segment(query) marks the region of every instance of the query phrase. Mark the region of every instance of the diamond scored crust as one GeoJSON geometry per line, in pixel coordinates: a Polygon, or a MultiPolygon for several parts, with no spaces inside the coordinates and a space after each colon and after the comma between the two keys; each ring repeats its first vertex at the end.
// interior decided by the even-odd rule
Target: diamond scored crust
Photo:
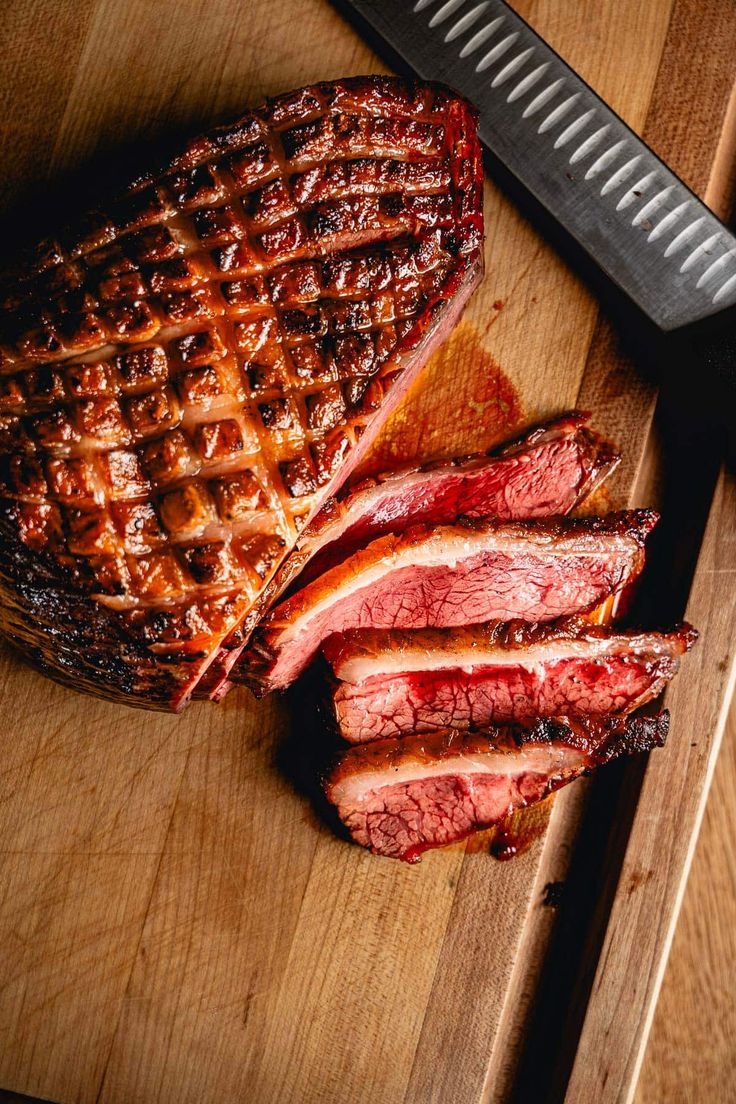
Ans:
{"type": "Polygon", "coordinates": [[[160,708],[181,708],[227,637],[236,631],[322,501],[342,482],[481,273],[482,175],[473,109],[444,87],[384,78],[353,78],[292,92],[193,142],[161,171],[139,180],[85,226],[43,245],[4,281],[0,360],[0,569],[3,629],[49,674],[100,695],[160,708]]]}

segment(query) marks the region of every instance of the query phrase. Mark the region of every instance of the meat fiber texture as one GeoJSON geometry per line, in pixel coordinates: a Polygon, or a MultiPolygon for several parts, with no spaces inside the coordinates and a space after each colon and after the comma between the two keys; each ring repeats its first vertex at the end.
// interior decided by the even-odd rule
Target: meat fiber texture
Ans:
{"type": "MultiPolygon", "coordinates": [[[[585,426],[589,416],[575,410],[525,432],[519,439],[483,454],[426,463],[420,466],[392,471],[350,487],[328,501],[298,538],[294,550],[267,588],[269,598],[283,592],[295,578],[300,587],[346,559],[351,553],[382,534],[401,532],[412,524],[450,525],[461,517],[494,517],[509,520],[569,513],[615,468],[621,458],[613,447],[585,426]]],[[[222,678],[230,675],[242,651],[242,634],[236,634],[225,644],[220,662],[213,665],[197,694],[207,688],[214,697],[221,693],[222,678]]],[[[239,681],[237,669],[231,677],[239,681]]]]}
{"type": "Polygon", "coordinates": [[[257,693],[286,687],[305,669],[329,635],[365,628],[392,629],[444,628],[492,620],[542,622],[591,610],[632,580],[644,565],[644,541],[658,517],[649,509],[608,515],[600,520],[559,518],[511,523],[490,519],[467,520],[447,527],[418,526],[401,535],[381,537],[293,595],[271,612],[256,634],[246,660],[245,678],[257,693]]]}
{"type": "Polygon", "coordinates": [[[690,625],[680,625],[669,633],[624,631],[595,625],[579,617],[547,625],[493,623],[455,629],[394,632],[367,630],[329,638],[323,650],[338,680],[332,700],[340,735],[351,744],[448,729],[483,729],[495,723],[532,722],[535,718],[568,715],[600,716],[629,713],[657,697],[677,672],[681,657],[698,636],[690,625]]]}
{"type": "Polygon", "coordinates": [[[0,297],[0,626],[44,672],[75,687],[135,705],[179,709],[186,702],[227,638],[244,622],[321,503],[341,485],[435,345],[457,317],[482,271],[482,169],[474,109],[447,88],[385,77],[338,80],[291,92],[198,139],[77,226],[42,244],[3,279],[0,297]]]}
{"type": "Polygon", "coordinates": [[[325,782],[325,791],[355,841],[379,855],[416,862],[424,851],[459,841],[473,832],[499,823],[511,814],[542,799],[585,772],[618,756],[664,745],[670,717],[666,711],[657,716],[601,719],[563,718],[539,721],[531,727],[494,727],[482,734],[449,730],[431,735],[380,741],[348,750],[341,756],[325,782]]]}

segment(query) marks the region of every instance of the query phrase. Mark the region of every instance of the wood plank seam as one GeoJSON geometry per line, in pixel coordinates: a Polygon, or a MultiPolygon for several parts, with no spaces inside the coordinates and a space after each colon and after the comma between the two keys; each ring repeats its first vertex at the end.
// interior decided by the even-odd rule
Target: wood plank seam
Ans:
{"type": "MultiPolygon", "coordinates": [[[[681,862],[677,862],[677,855],[666,854],[667,872],[676,862],[675,873],[677,884],[669,915],[656,914],[657,923],[662,932],[654,960],[646,962],[647,985],[643,986],[646,994],[641,1013],[637,1013],[638,1031],[632,1033],[627,1049],[628,1059],[620,1095],[616,1094],[615,1099],[627,1104],[633,1099],[649,1032],[674,932],[721,741],[736,681],[736,657],[731,655],[721,694],[707,756],[703,783],[693,815],[687,845],[681,862]]],[[[570,1102],[585,1101],[590,1090],[589,1066],[594,1038],[600,1033],[609,981],[611,959],[621,955],[614,942],[619,931],[626,926],[626,913],[634,909],[640,912],[646,901],[646,895],[655,891],[653,881],[652,888],[642,884],[636,899],[618,894],[610,918],[593,988],[593,998],[589,1004],[566,1098],[570,1102]]],[[[736,525],[736,485],[724,476],[720,479],[710,516],[704,548],[696,573],[692,602],[700,604],[706,591],[712,588],[706,558],[713,555],[713,546],[717,538],[714,532],[724,514],[726,525],[736,525]]],[[[638,861],[631,855],[636,826],[647,814],[642,802],[637,810],[621,873],[620,885],[629,876],[631,866],[638,861]]],[[[684,696],[674,688],[667,696],[667,700],[684,696]]],[[[605,1089],[605,1077],[599,1089],[605,1089]]],[[[735,608],[732,597],[730,608],[735,608]]]]}
{"type": "MultiPolygon", "coordinates": [[[[722,108],[723,122],[719,128],[720,137],[710,165],[703,167],[706,202],[717,208],[723,192],[724,164],[731,156],[735,128],[729,128],[727,120],[733,118],[736,85],[732,85],[731,95],[722,108]]],[[[591,342],[591,349],[579,390],[577,406],[584,408],[593,405],[586,397],[592,382],[595,392],[600,389],[595,351],[606,342],[606,335],[610,330],[610,323],[600,315],[591,342]]],[[[622,477],[620,473],[614,486],[622,488],[624,481],[631,489],[622,505],[630,505],[634,487],[639,479],[648,449],[656,403],[656,392],[651,388],[640,431],[645,435],[644,446],[636,458],[636,465],[622,477]]],[[[666,40],[653,95],[655,101],[657,86],[662,84],[672,67],[672,60],[666,54],[677,56],[680,50],[680,39],[672,40],[672,35],[678,33],[677,7],[674,3],[671,7],[666,40]]],[[[657,131],[663,108],[653,101],[650,105],[642,132],[646,140],[657,142],[657,131]]],[[[510,980],[507,995],[507,1006],[512,994],[517,996],[520,983],[517,973],[522,973],[528,957],[522,942],[517,957],[517,966],[510,980]]],[[[498,1064],[492,1055],[483,1096],[484,1101],[490,1099],[494,1089],[492,1082],[493,1073],[498,1064]]],[[[543,846],[546,853],[554,846],[556,835],[554,819],[550,824],[543,846]]],[[[526,924],[522,938],[528,944],[534,938],[531,926],[526,924]]],[[[543,869],[544,857],[540,856],[539,871],[543,869]]],[[[670,150],[663,149],[664,157],[671,156],[670,150]]],[[[605,420],[601,419],[600,428],[605,431],[605,420]]],[[[664,97],[665,108],[670,102],[664,97]]],[[[698,182],[691,179],[691,184],[697,186],[698,182]]],[[[667,83],[671,92],[671,78],[667,83]]]]}

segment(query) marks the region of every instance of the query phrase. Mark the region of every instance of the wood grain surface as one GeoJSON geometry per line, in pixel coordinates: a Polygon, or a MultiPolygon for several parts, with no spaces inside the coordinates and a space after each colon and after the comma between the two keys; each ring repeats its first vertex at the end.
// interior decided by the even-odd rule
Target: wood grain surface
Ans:
{"type": "Polygon", "coordinates": [[[698,842],[637,1088],[636,1104],[688,1104],[697,1100],[730,1104],[736,1101],[736,1072],[733,1059],[736,1034],[736,1008],[733,991],[733,979],[736,975],[736,709],[732,705],[698,842]]]}
{"type": "Polygon", "coordinates": [[[579,1104],[595,1099],[629,1101],[633,1096],[663,973],[732,694],[736,667],[731,639],[736,618],[736,480],[724,475],[718,482],[687,610],[687,617],[700,628],[702,636],[689,668],[693,684],[677,680],[665,695],[682,736],[670,746],[668,755],[649,757],[619,876],[619,887],[607,923],[605,938],[585,1015],[566,1099],[579,1104]],[[639,1025],[635,1031],[621,1031],[621,1023],[633,1020],[639,1025]]]}
{"type": "MultiPolygon", "coordinates": [[[[256,703],[242,690],[220,706],[196,705],[181,719],[141,713],[76,696],[43,680],[5,650],[0,653],[0,723],[6,735],[0,755],[0,1085],[67,1104],[218,1104],[229,1101],[359,1104],[458,1104],[510,1098],[540,969],[553,929],[540,898],[545,882],[566,876],[584,785],[534,814],[551,825],[546,837],[513,863],[499,864],[479,845],[429,854],[417,869],[374,859],[331,836],[292,776],[308,726],[284,699],[256,703]]],[[[265,96],[315,80],[385,68],[324,0],[158,0],[7,0],[0,25],[0,77],[3,231],[8,242],[49,226],[117,175],[133,171],[157,141],[236,114],[265,96]]],[[[632,496],[646,447],[657,394],[622,355],[590,292],[491,182],[486,189],[487,275],[458,331],[395,416],[380,448],[387,457],[484,448],[518,421],[532,421],[584,401],[628,457],[608,501],[621,504],[632,496]],[[421,440],[412,427],[430,419],[421,440]]],[[[617,110],[714,203],[726,192],[720,154],[734,75],[734,9],[716,0],[521,0],[516,6],[617,110]]],[[[670,749],[654,757],[644,785],[655,789],[685,766],[690,742],[678,740],[678,716],[691,717],[702,681],[713,680],[721,629],[701,579],[698,611],[717,626],[692,681],[682,676],[670,749]]],[[[665,929],[651,947],[654,959],[667,941],[679,889],[671,883],[657,905],[665,929]]],[[[614,1075],[633,1090],[632,1065],[621,1058],[614,1075]]],[[[718,531],[710,529],[708,557],[718,556],[718,531]]],[[[642,1032],[632,1031],[628,1040],[639,1056],[642,1032]]],[[[704,738],[702,768],[715,746],[704,738]]],[[[598,1076],[600,1050],[588,1059],[598,1076]]]]}

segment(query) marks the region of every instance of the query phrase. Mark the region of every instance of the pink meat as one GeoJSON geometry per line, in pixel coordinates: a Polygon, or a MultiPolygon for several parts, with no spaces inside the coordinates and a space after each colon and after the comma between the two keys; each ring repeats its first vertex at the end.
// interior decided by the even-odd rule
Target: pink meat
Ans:
{"type": "Polygon", "coordinates": [[[538,801],[585,772],[621,754],[663,746],[668,728],[667,711],[654,718],[559,719],[538,722],[532,729],[494,727],[483,733],[462,733],[450,730],[428,736],[383,741],[349,750],[339,760],[325,784],[326,792],[355,841],[374,853],[415,863],[424,851],[458,841],[473,832],[498,823],[515,811],[538,801]]]}
{"type": "Polygon", "coordinates": [[[368,807],[349,815],[345,822],[356,842],[378,854],[414,863],[425,850],[445,846],[463,839],[475,831],[501,822],[514,811],[538,802],[560,785],[582,773],[584,754],[574,749],[543,748],[534,757],[532,769],[520,769],[517,774],[450,775],[385,787],[371,792],[367,801],[368,807]]]}
{"type": "Polygon", "coordinates": [[[288,686],[306,667],[329,635],[364,628],[418,628],[460,626],[491,620],[547,621],[592,609],[612,593],[618,592],[643,566],[643,541],[658,518],[649,510],[610,515],[603,519],[551,519],[521,523],[480,520],[434,529],[422,525],[400,536],[382,537],[305,587],[270,613],[255,637],[245,669],[238,674],[259,693],[288,686]]]}
{"type": "Polygon", "coordinates": [[[298,541],[296,550],[285,566],[282,581],[301,570],[299,581],[302,585],[342,561],[356,549],[381,535],[401,532],[414,523],[445,525],[455,523],[460,516],[517,520],[567,514],[619,464],[619,454],[596,434],[585,428],[588,415],[573,411],[525,433],[521,438],[489,453],[429,463],[419,468],[399,470],[361,483],[326,504],[298,541]]]}
{"type": "Polygon", "coordinates": [[[350,744],[454,728],[482,728],[492,723],[528,722],[534,718],[568,714],[601,715],[630,712],[657,696],[679,668],[679,657],[693,644],[697,633],[686,624],[667,634],[620,632],[575,618],[556,625],[482,625],[456,630],[430,630],[413,633],[360,632],[328,640],[324,651],[339,679],[333,701],[340,733],[350,744]]]}

